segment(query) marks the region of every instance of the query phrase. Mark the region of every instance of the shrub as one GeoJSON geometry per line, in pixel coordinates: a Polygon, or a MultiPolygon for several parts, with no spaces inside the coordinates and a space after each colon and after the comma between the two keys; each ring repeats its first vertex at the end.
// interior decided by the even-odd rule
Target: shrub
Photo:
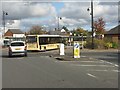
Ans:
{"type": "Polygon", "coordinates": [[[105,48],[108,49],[112,47],[112,43],[110,42],[108,42],[104,44],[105,48]]]}
{"type": "MultiPolygon", "coordinates": [[[[103,49],[104,47],[104,40],[94,38],[94,43],[93,41],[94,45],[94,49],[103,49]]],[[[88,48],[92,48],[92,39],[88,39],[87,38],[85,47],[88,48]]]]}
{"type": "MultiPolygon", "coordinates": [[[[120,44],[113,42],[112,42],[110,38],[98,39],[94,38],[94,43],[93,41],[94,45],[94,49],[105,49],[114,48],[118,48],[119,46],[118,45],[120,44]]],[[[90,38],[89,37],[86,41],[85,47],[88,48],[92,48],[92,39],[90,38]]]]}
{"type": "Polygon", "coordinates": [[[118,48],[118,44],[114,42],[112,44],[112,48],[116,48],[114,49],[118,48]]]}

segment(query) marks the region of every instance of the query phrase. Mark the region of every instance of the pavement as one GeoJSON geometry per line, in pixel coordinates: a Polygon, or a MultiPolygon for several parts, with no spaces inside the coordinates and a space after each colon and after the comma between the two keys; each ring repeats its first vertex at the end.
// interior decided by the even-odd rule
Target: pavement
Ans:
{"type": "MultiPolygon", "coordinates": [[[[84,53],[88,52],[88,53],[92,52],[90,53],[101,52],[117,52],[120,50],[116,49],[89,49],[83,48],[85,49],[80,49],[80,58],[74,58],[73,50],[73,46],[66,46],[64,52],[65,50],[65,55],[60,55],[60,54],[59,50],[52,50],[45,52],[37,52],[41,54],[40,55],[44,56],[45,55],[46,55],[50,57],[53,57],[58,60],[63,61],[73,61],[86,60],[87,59],[88,60],[92,58],[90,58],[85,56],[84,57],[82,53],[84,52],[84,53]]],[[[6,47],[1,49],[4,50],[6,51],[8,48],[6,47]]]]}
{"type": "Polygon", "coordinates": [[[59,50],[56,50],[56,53],[50,53],[52,54],[48,56],[53,57],[58,60],[63,61],[75,61],[84,60],[88,60],[92,59],[88,57],[83,55],[83,53],[87,53],[85,52],[89,53],[93,53],[97,52],[98,53],[103,52],[107,53],[105,52],[112,52],[113,53],[118,52],[118,49],[89,49],[83,48],[85,49],[80,49],[80,58],[74,58],[73,49],[73,47],[71,46],[67,46],[65,49],[65,55],[61,55],[59,54],[59,50]]]}

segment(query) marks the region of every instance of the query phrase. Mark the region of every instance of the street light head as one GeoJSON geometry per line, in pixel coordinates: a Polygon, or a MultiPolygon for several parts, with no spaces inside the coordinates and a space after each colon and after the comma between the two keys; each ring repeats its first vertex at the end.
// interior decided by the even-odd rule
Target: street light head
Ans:
{"type": "Polygon", "coordinates": [[[60,21],[62,18],[63,17],[60,17],[60,21]]]}
{"type": "Polygon", "coordinates": [[[89,7],[87,10],[88,11],[90,11],[89,7]]]}
{"type": "Polygon", "coordinates": [[[6,15],[8,15],[7,11],[5,14],[6,15]]]}

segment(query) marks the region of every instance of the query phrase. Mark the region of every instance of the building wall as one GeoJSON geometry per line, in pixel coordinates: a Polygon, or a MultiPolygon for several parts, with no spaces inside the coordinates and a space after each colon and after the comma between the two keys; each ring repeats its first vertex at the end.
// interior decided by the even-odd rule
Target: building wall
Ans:
{"type": "Polygon", "coordinates": [[[25,35],[23,34],[13,34],[13,37],[25,37],[25,35]]]}
{"type": "Polygon", "coordinates": [[[112,41],[118,43],[118,37],[113,36],[112,39],[112,41]]]}
{"type": "Polygon", "coordinates": [[[110,41],[118,43],[118,35],[105,35],[105,37],[111,39],[110,41]]]}

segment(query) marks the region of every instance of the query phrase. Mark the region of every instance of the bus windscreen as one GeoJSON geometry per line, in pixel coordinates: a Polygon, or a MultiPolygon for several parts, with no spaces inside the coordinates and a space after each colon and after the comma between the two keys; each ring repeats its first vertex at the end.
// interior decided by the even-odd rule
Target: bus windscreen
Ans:
{"type": "Polygon", "coordinates": [[[26,36],[27,43],[33,43],[37,42],[37,37],[35,36],[28,36],[27,38],[26,36]]]}

